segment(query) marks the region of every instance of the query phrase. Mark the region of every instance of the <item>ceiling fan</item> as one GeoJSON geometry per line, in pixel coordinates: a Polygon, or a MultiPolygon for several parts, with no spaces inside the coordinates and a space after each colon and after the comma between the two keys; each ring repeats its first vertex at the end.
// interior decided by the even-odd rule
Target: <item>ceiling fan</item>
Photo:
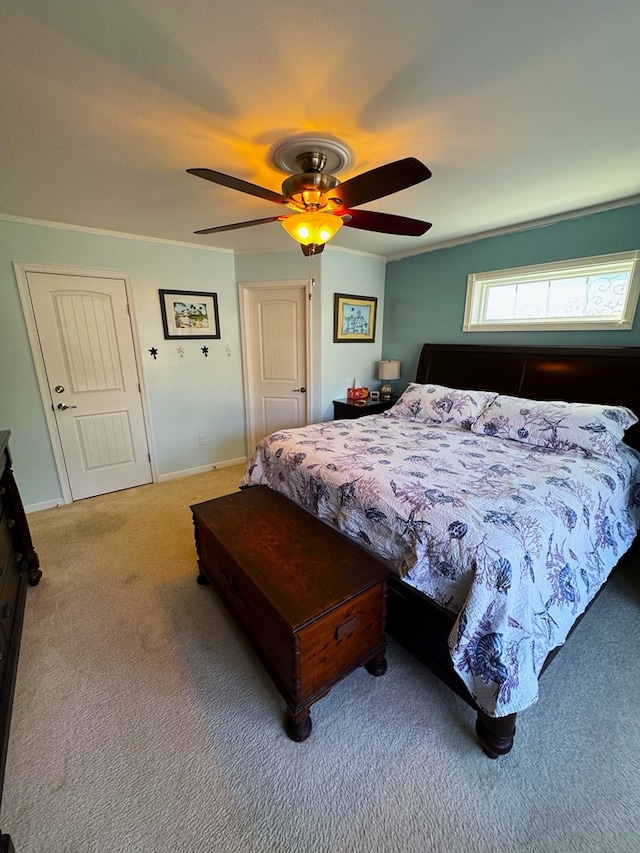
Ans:
{"type": "Polygon", "coordinates": [[[408,236],[421,236],[431,227],[431,223],[406,217],[370,211],[361,211],[354,208],[415,185],[431,177],[431,171],[417,159],[409,157],[378,167],[342,182],[326,170],[327,166],[334,172],[344,167],[349,158],[348,149],[333,140],[297,138],[277,146],[273,157],[275,165],[294,173],[284,180],[280,193],[207,168],[189,168],[188,173],[212,182],[289,208],[292,213],[197,230],[194,234],[213,234],[278,221],[289,234],[301,244],[303,253],[307,256],[318,254],[343,225],[367,231],[408,236]]]}

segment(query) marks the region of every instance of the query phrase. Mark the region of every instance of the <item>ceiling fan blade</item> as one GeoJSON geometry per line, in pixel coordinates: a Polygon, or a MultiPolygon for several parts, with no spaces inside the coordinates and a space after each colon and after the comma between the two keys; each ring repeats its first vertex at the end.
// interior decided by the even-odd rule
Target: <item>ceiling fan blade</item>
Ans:
{"type": "Polygon", "coordinates": [[[242,222],[214,227],[195,231],[194,234],[209,234],[223,232],[272,222],[279,221],[283,218],[281,215],[272,217],[242,222]]]}
{"type": "Polygon", "coordinates": [[[345,226],[375,232],[407,236],[421,236],[432,227],[432,223],[406,217],[369,211],[353,210],[347,210],[342,213],[351,216],[351,220],[345,220],[345,226]]]}
{"type": "Polygon", "coordinates": [[[336,198],[340,200],[344,208],[351,208],[389,195],[417,184],[431,177],[431,171],[416,158],[405,158],[400,160],[381,166],[345,181],[326,193],[323,197],[322,202],[336,198]]]}
{"type": "Polygon", "coordinates": [[[280,204],[299,207],[289,198],[281,194],[226,174],[206,168],[191,168],[186,170],[188,173],[220,185],[270,201],[280,204]]]}

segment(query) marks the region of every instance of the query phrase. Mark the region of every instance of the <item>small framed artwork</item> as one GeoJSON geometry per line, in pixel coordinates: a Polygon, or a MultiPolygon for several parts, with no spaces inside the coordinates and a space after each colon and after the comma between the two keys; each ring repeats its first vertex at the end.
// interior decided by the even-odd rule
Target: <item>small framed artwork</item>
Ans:
{"type": "Polygon", "coordinates": [[[217,294],[193,291],[159,290],[160,301],[165,339],[220,339],[220,334],[217,294]]]}
{"type": "Polygon", "coordinates": [[[334,342],[375,342],[377,303],[377,297],[368,297],[334,293],[334,342]]]}

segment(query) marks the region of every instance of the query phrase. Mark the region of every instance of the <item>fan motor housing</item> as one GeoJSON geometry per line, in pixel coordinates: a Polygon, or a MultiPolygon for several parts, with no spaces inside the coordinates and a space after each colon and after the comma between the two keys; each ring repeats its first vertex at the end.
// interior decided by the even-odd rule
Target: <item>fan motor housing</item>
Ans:
{"type": "Polygon", "coordinates": [[[319,197],[337,186],[340,182],[336,177],[326,174],[318,172],[304,172],[304,173],[293,175],[286,179],[282,185],[282,191],[284,195],[302,203],[306,205],[313,204],[319,205],[319,197]]]}

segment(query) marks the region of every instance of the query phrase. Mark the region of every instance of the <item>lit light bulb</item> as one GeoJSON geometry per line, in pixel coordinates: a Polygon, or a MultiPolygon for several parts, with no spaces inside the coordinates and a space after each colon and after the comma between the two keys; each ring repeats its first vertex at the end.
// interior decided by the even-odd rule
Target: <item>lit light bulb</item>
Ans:
{"type": "Polygon", "coordinates": [[[304,245],[322,245],[334,236],[344,223],[341,217],[333,214],[313,212],[291,215],[281,220],[281,225],[295,240],[304,245]]]}

